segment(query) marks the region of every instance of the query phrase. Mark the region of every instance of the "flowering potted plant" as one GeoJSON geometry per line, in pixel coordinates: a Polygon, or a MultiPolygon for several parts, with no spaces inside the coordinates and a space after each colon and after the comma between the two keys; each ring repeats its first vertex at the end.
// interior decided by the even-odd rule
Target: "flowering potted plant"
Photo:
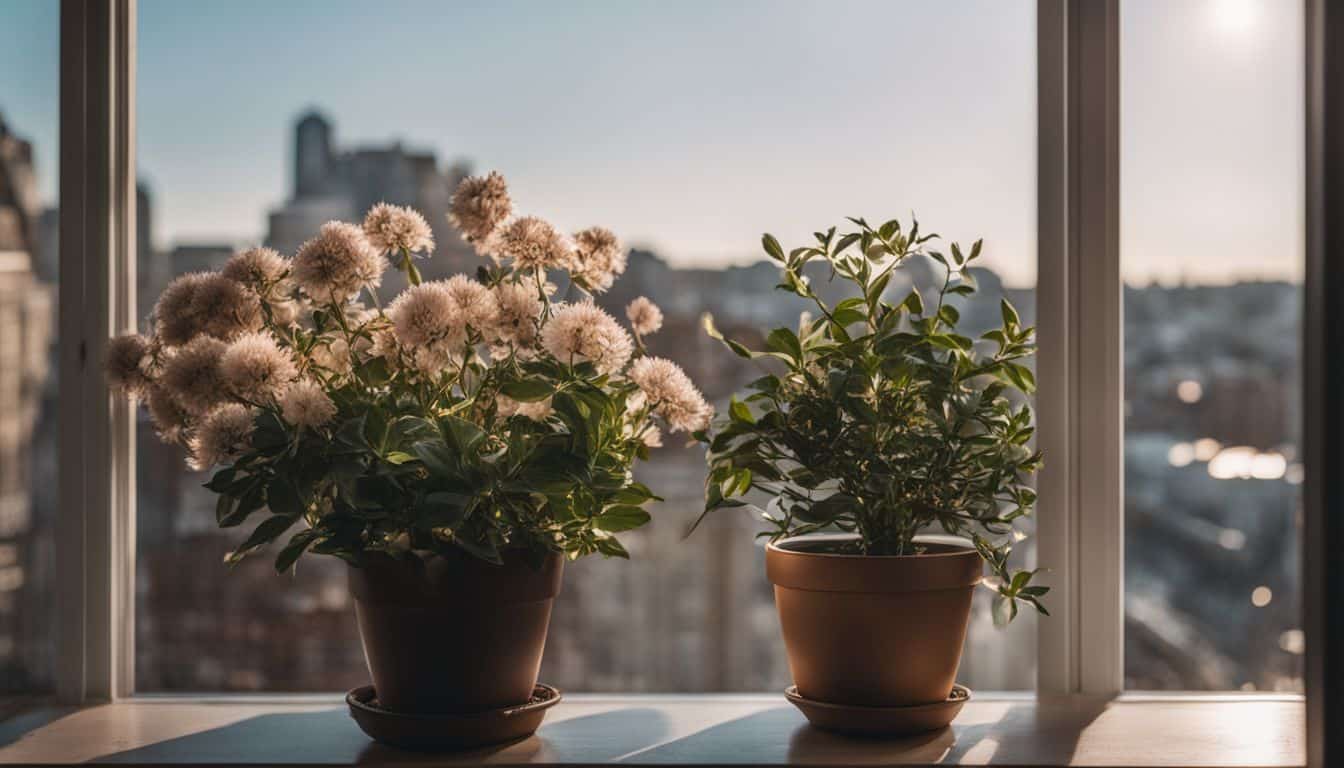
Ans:
{"type": "Polygon", "coordinates": [[[647,523],[654,492],[632,479],[631,467],[661,441],[660,428],[693,432],[707,425],[710,407],[680,368],[666,360],[645,356],[642,337],[659,329],[662,313],[645,298],[628,308],[633,334],[588,298],[558,302],[547,273],[568,277],[570,291],[601,292],[625,269],[626,254],[610,231],[591,227],[568,238],[540,218],[512,216],[513,205],[501,175],[467,178],[452,197],[449,219],[490,263],[471,276],[425,283],[413,259],[433,252],[432,232],[420,213],[383,203],[370,210],[362,226],[329,222],[290,259],[263,247],[236,254],[219,272],[182,275],[167,286],[154,311],[152,336],[128,335],[112,340],[106,371],[113,387],[144,401],[162,439],[185,446],[194,468],[220,467],[206,486],[218,494],[216,520],[223,528],[261,521],[226,559],[233,563],[282,538],[274,567],[286,573],[306,551],[347,560],[359,623],[379,704],[390,712],[471,713],[527,703],[534,691],[553,599],[560,588],[562,561],[590,554],[628,556],[617,535],[647,523]],[[389,264],[405,273],[411,286],[384,306],[376,291],[389,264]]]}
{"type": "Polygon", "coordinates": [[[1035,389],[1032,372],[1020,362],[1034,353],[1033,333],[1007,301],[1001,302],[1001,325],[974,340],[956,332],[960,316],[951,299],[973,295],[976,285],[967,267],[981,255],[981,243],[943,253],[914,224],[907,233],[895,219],[875,228],[860,218],[854,231],[838,236],[835,227],[816,235],[816,244],[785,253],[775,238],[764,235],[764,249],[784,267],[781,288],[815,305],[816,317],[803,316],[797,331],[782,327],[769,333],[763,352],[721,337],[707,317],[706,329],[740,356],[768,361],[774,371],[749,385],[753,394],[732,402],[726,420],[698,436],[709,443],[706,512],[745,504],[741,497],[754,490],[767,494],[767,572],[773,584],[797,696],[813,702],[883,708],[929,705],[947,700],[953,687],[975,586],[988,564],[997,596],[994,616],[1001,624],[1013,619],[1021,602],[1038,608],[1047,587],[1031,584],[1035,571],[1009,571],[1014,521],[1030,513],[1036,496],[1027,482],[1042,460],[1030,447],[1032,412],[1024,397],[1035,389]],[[896,271],[919,255],[941,264],[944,275],[936,296],[922,297],[917,288],[894,304],[885,297],[896,271]],[[819,297],[803,271],[814,260],[854,288],[854,295],[830,306],[819,297]],[[931,527],[955,538],[950,543],[920,536],[931,527]]]}

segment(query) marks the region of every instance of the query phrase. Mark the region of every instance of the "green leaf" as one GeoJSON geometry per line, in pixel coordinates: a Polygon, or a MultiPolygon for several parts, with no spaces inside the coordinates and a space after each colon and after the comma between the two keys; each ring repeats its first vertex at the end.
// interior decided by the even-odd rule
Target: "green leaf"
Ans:
{"type": "Polygon", "coordinates": [[[233,503],[232,497],[226,496],[221,496],[221,505],[217,505],[217,523],[219,527],[224,528],[234,527],[243,523],[251,514],[264,506],[263,487],[260,480],[248,489],[233,503]],[[225,499],[229,499],[228,509],[220,517],[220,511],[225,499]]]}
{"type": "Polygon", "coordinates": [[[226,557],[226,562],[233,564],[241,560],[248,554],[275,539],[291,527],[297,522],[297,518],[284,515],[274,515],[261,523],[244,542],[226,557]]]}
{"type": "Polygon", "coordinates": [[[266,505],[274,514],[296,518],[303,514],[307,506],[293,482],[287,477],[279,476],[272,479],[267,486],[266,497],[266,505]]]}
{"type": "Polygon", "coordinates": [[[801,344],[795,333],[789,328],[775,328],[767,338],[767,347],[771,350],[785,355],[801,365],[803,358],[803,352],[801,344]]]}
{"type": "Polygon", "coordinates": [[[340,427],[336,436],[336,441],[343,445],[359,449],[368,449],[369,445],[365,435],[366,413],[347,420],[340,427]]]}
{"type": "Polygon", "coordinates": [[[521,402],[535,402],[543,400],[552,395],[556,389],[547,381],[538,379],[530,379],[528,380],[519,380],[507,382],[501,386],[501,392],[514,400],[521,402]]]}
{"type": "Polygon", "coordinates": [[[868,287],[866,293],[866,297],[869,304],[875,305],[878,300],[882,297],[892,277],[892,272],[889,271],[884,273],[873,281],[868,287]]]}
{"type": "Polygon", "coordinates": [[[787,261],[783,250],[777,239],[770,234],[767,233],[762,235],[762,245],[767,254],[772,258],[782,263],[787,261]]]}
{"type": "Polygon", "coordinates": [[[1016,328],[1020,323],[1020,319],[1018,314],[1012,304],[1005,299],[1001,299],[1000,306],[1002,319],[1005,326],[1009,328],[1016,328]]]}
{"type": "Polygon", "coordinates": [[[596,526],[602,530],[614,533],[634,529],[646,524],[650,521],[651,517],[649,513],[640,507],[629,505],[616,505],[603,510],[595,519],[596,526]]]}
{"type": "Polygon", "coordinates": [[[924,312],[924,305],[921,297],[917,289],[912,289],[910,293],[904,300],[902,304],[909,312],[915,315],[922,315],[924,312]]]}
{"type": "Polygon", "coordinates": [[[406,415],[393,420],[388,429],[388,441],[390,445],[399,446],[409,441],[431,437],[439,433],[434,423],[422,417],[406,415]]]}
{"type": "Polygon", "coordinates": [[[713,316],[709,313],[704,313],[701,318],[702,326],[708,336],[719,341],[740,357],[747,359],[753,359],[758,356],[743,345],[739,343],[726,338],[718,331],[713,322],[713,316]]]}
{"type": "Polygon", "coordinates": [[[440,428],[446,438],[450,440],[461,456],[466,457],[473,457],[478,446],[485,439],[486,434],[480,427],[473,423],[455,416],[446,416],[439,420],[440,428]]]}
{"type": "Polygon", "coordinates": [[[619,541],[613,537],[607,537],[597,541],[597,551],[606,557],[614,557],[622,559],[629,559],[629,553],[619,541]]]}
{"type": "Polygon", "coordinates": [[[483,541],[475,540],[465,537],[454,537],[453,543],[468,553],[478,558],[497,565],[503,564],[498,548],[494,541],[487,538],[483,541]]]}
{"type": "Polygon", "coordinates": [[[457,474],[456,468],[457,462],[456,454],[442,440],[426,440],[415,443],[412,447],[412,451],[415,455],[433,475],[444,476],[453,476],[457,474]]]}
{"type": "Polygon", "coordinates": [[[306,529],[295,534],[277,555],[274,565],[276,572],[283,574],[290,570],[298,559],[313,543],[318,533],[315,529],[306,529]]]}
{"type": "Polygon", "coordinates": [[[234,479],[237,470],[231,466],[220,470],[212,476],[211,480],[203,485],[204,487],[216,493],[223,493],[228,490],[234,479]]]}
{"type": "Polygon", "coordinates": [[[853,512],[857,503],[854,497],[843,494],[834,494],[817,502],[799,512],[799,517],[809,522],[820,523],[829,523],[844,514],[853,512]]]}
{"type": "Polygon", "coordinates": [[[1026,394],[1031,394],[1035,392],[1036,388],[1036,383],[1034,375],[1030,369],[1022,365],[1010,362],[1006,362],[1002,364],[1002,369],[1011,382],[1026,394]]]}
{"type": "Polygon", "coordinates": [[[730,402],[730,415],[733,420],[745,424],[754,424],[754,419],[748,406],[734,397],[730,402]]]}
{"type": "Polygon", "coordinates": [[[861,235],[857,233],[852,233],[843,236],[837,242],[832,252],[834,254],[839,254],[851,246],[861,238],[861,235]]]}
{"type": "Polygon", "coordinates": [[[991,613],[994,625],[1001,628],[1007,626],[1016,616],[1018,611],[1016,601],[998,594],[993,601],[991,613]]]}
{"type": "Polygon", "coordinates": [[[420,508],[424,514],[423,523],[430,527],[445,527],[455,529],[460,525],[467,516],[473,497],[468,495],[441,491],[427,493],[420,508]]]}
{"type": "Polygon", "coordinates": [[[416,460],[416,456],[402,451],[391,451],[384,457],[390,464],[399,465],[416,460]]]}

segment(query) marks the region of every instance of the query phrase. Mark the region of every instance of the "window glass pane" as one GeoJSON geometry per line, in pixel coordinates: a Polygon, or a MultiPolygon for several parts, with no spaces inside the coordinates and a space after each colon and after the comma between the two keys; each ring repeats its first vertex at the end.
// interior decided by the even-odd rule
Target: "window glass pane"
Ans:
{"type": "MultiPolygon", "coordinates": [[[[800,308],[772,289],[778,276],[759,251],[760,233],[771,230],[790,248],[849,214],[877,219],[917,212],[923,223],[960,242],[987,239],[978,301],[962,310],[968,331],[982,330],[997,318],[999,295],[1010,297],[1028,322],[1035,316],[1035,4],[1028,0],[911,4],[880,2],[604,2],[452,4],[421,2],[290,4],[243,2],[186,5],[169,0],[139,0],[138,121],[142,203],[142,311],[172,275],[217,266],[238,246],[264,242],[290,253],[327,218],[353,219],[378,200],[415,205],[433,222],[440,248],[425,270],[434,277],[476,268],[477,260],[444,223],[446,196],[465,172],[498,169],[508,177],[518,206],[571,230],[600,222],[633,246],[629,270],[602,302],[615,308],[643,293],[668,314],[653,350],[681,362],[721,408],[731,393],[760,374],[702,335],[698,319],[709,310],[730,334],[796,323],[800,308]]],[[[568,567],[549,638],[542,678],[567,690],[779,690],[790,680],[753,518],[722,512],[687,540],[683,535],[703,504],[703,453],[670,444],[637,474],[665,498],[649,528],[626,537],[633,561],[584,560],[568,567]]],[[[238,535],[214,530],[212,497],[144,422],[140,435],[137,687],[141,690],[314,690],[360,685],[366,677],[341,562],[306,558],[293,578],[277,578],[264,558],[229,570],[216,563],[238,535]]],[[[990,627],[987,589],[977,606],[961,677],[972,688],[1030,688],[1034,683],[1034,616],[1024,615],[1006,632],[990,627]]],[[[1018,547],[1021,565],[1034,563],[1031,539],[1018,547]]]]}
{"type": "Polygon", "coordinates": [[[1301,690],[1303,648],[1299,572],[1301,458],[1300,325],[1303,254],[1303,139],[1302,4],[1269,0],[1127,0],[1122,5],[1122,255],[1125,280],[1126,504],[1126,685],[1133,688],[1184,689],[1301,690]]]}
{"type": "Polygon", "coordinates": [[[58,4],[41,0],[16,0],[0,4],[0,719],[4,714],[4,700],[11,695],[49,692],[53,686],[55,621],[53,551],[56,502],[56,374],[57,194],[59,39],[58,4]]]}

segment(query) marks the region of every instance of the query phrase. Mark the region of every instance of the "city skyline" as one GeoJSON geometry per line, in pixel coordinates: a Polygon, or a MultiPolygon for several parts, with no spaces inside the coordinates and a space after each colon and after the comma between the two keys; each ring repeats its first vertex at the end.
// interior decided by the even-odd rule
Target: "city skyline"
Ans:
{"type": "MultiPolygon", "coordinates": [[[[759,259],[758,236],[768,229],[791,245],[805,241],[811,228],[850,214],[907,216],[913,206],[923,221],[958,240],[986,237],[986,261],[1017,288],[1035,283],[1035,18],[1031,3],[960,3],[932,8],[852,2],[836,7],[802,2],[770,14],[757,2],[714,7],[713,26],[700,23],[710,6],[588,3],[530,7],[526,15],[498,5],[397,4],[398,14],[341,4],[319,15],[302,3],[273,8],[254,3],[202,9],[146,0],[140,4],[139,126],[141,173],[159,197],[157,243],[260,241],[267,211],[285,200],[291,163],[285,139],[296,115],[315,105],[334,119],[343,145],[405,145],[508,174],[521,204],[569,229],[600,222],[678,266],[736,265],[759,259]],[[820,54],[815,31],[862,24],[863,30],[838,57],[820,54]],[[410,59],[387,57],[400,49],[416,51],[410,59]],[[892,68],[893,54],[914,63],[892,68]]],[[[1273,54],[1300,38],[1300,14],[1250,0],[1158,4],[1133,0],[1123,5],[1122,251],[1127,279],[1226,283],[1247,279],[1301,279],[1301,71],[1297,58],[1273,54]]],[[[42,197],[51,202],[55,169],[55,4],[18,2],[4,10],[34,31],[0,48],[0,71],[32,73],[0,94],[14,130],[36,140],[42,197]]]]}

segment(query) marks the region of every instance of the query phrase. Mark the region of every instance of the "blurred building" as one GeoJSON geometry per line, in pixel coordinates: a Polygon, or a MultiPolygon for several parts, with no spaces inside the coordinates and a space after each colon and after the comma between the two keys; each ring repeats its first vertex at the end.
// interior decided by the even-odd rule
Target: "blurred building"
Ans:
{"type": "Polygon", "coordinates": [[[34,268],[39,247],[39,205],[31,145],[10,132],[0,116],[0,692],[47,688],[51,682],[53,613],[48,605],[53,563],[55,436],[53,359],[55,287],[40,281],[34,268]]]}
{"type": "Polygon", "coordinates": [[[360,222],[368,209],[380,202],[411,206],[425,215],[433,230],[437,248],[434,258],[421,265],[428,278],[447,276],[464,270],[474,257],[445,219],[450,196],[469,169],[455,164],[441,169],[433,152],[409,150],[398,143],[385,147],[358,147],[342,151],[336,144],[332,122],[316,111],[303,114],[294,125],[293,184],[290,200],[269,213],[266,244],[290,256],[325,223],[331,220],[360,222]]]}

